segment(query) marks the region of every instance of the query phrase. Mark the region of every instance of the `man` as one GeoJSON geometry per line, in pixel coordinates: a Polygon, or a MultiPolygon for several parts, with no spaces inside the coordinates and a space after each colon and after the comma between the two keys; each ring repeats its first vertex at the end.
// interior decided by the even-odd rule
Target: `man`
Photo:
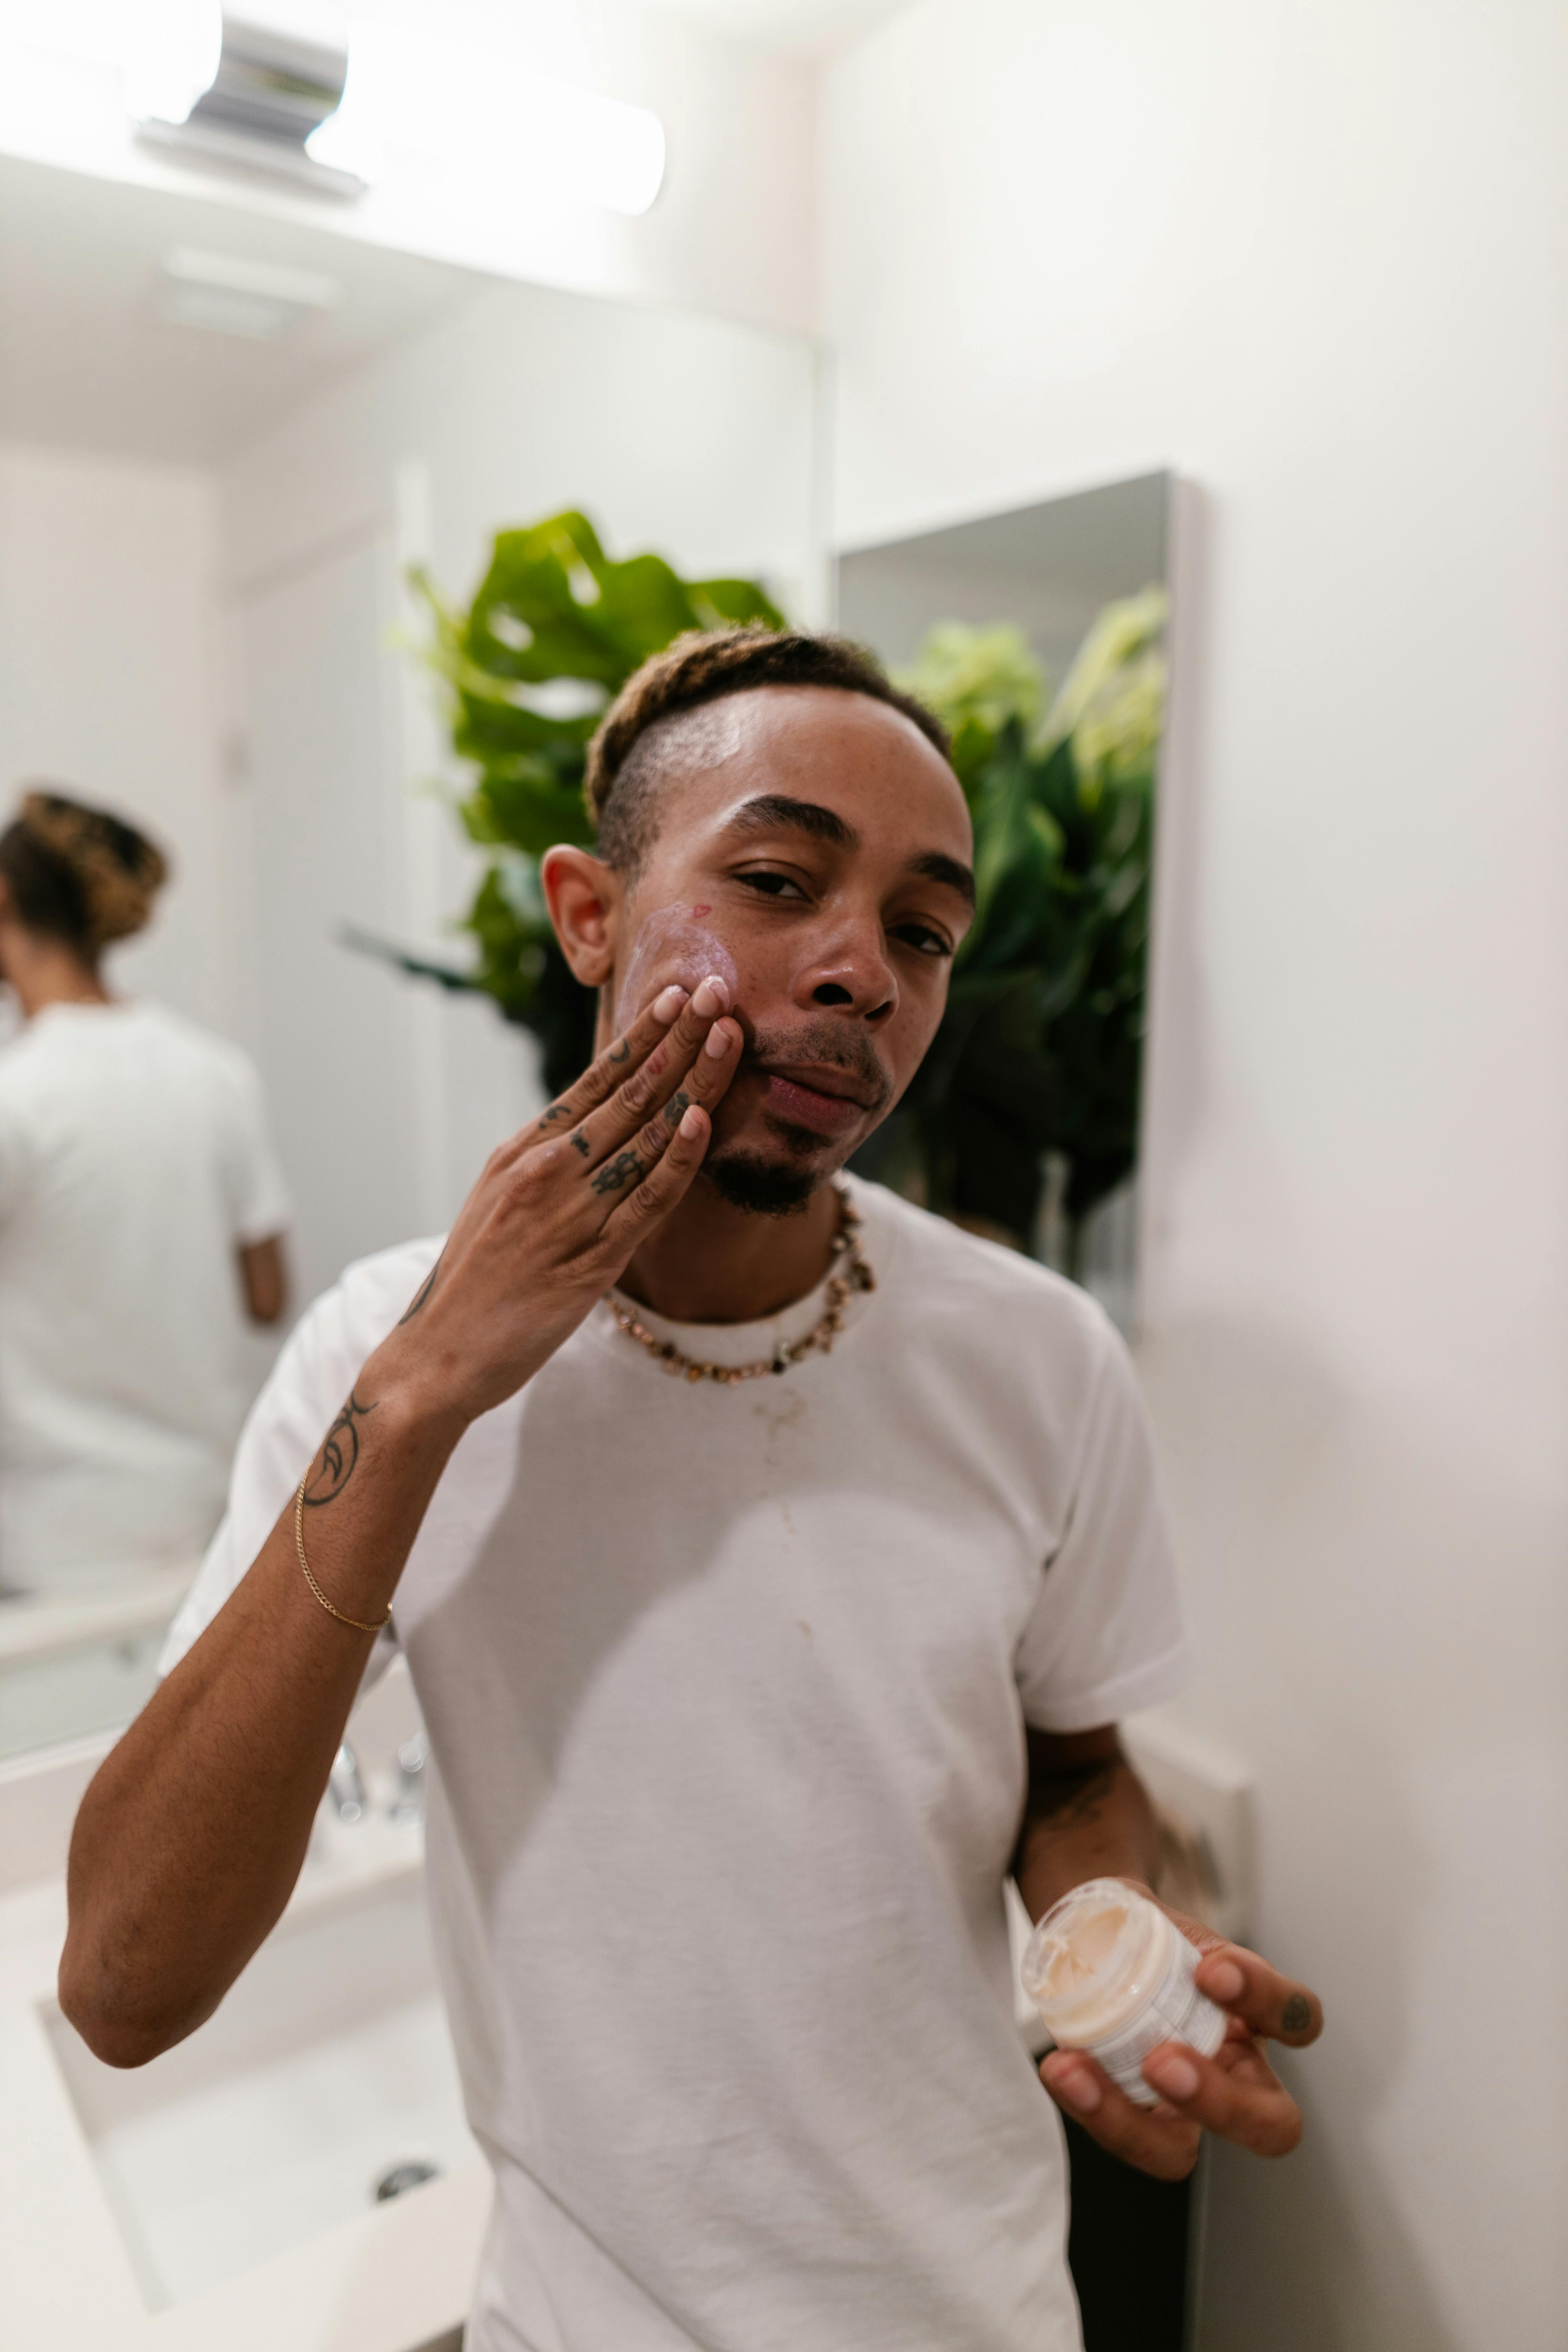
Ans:
{"type": "MultiPolygon", "coordinates": [[[[344,1721],[390,1608],[423,1705],[437,1769],[428,1820],[432,1911],[470,2120],[497,2172],[496,2211],[468,2340],[472,2352],[1066,2352],[1080,2340],[1067,2271],[1061,2134],[1013,2027],[1002,1885],[1012,1865],[1035,1915],[1089,1875],[1151,1873],[1148,1803],[1116,1747],[1115,1718],[1175,1686],[1182,1644],[1146,1438],[1124,1350],[1082,1292],[837,1171],[899,1097],[934,1034],[973,898],[968,814],[934,723],[848,646],[739,631],[677,646],[633,678],[599,730],[588,771],[600,855],[558,847],[542,863],[552,921],[574,972],[601,992],[600,1056],[578,1086],[492,1158],[449,1234],[354,1266],[295,1335],[241,1446],[227,1520],[172,1643],[179,1662],[89,1790],[74,1837],[62,2004],[100,2056],[135,2065],[209,2016],[287,1903],[344,1721]]],[[[1203,2123],[1268,2154],[1293,2146],[1300,2121],[1256,2038],[1314,2039],[1317,2002],[1254,1956],[1215,1946],[1198,1979],[1234,2017],[1216,2062],[1168,2046],[1148,2063],[1164,2105],[1139,2110],[1083,2057],[1048,2058],[1045,2080],[1107,2146],[1169,2176],[1189,2168],[1203,2123]]]]}
{"type": "Polygon", "coordinates": [[[106,952],[144,929],[168,871],[163,852],[123,818],[43,786],[28,790],[0,835],[0,977],[21,1015],[20,1033],[0,1050],[0,1594],[58,1599],[133,1585],[150,1574],[190,1568],[219,1524],[235,1444],[254,1384],[246,1375],[244,1323],[274,1324],[285,1311],[288,1201],[257,1072],[233,1045],[153,1003],[111,992],[102,967],[106,952]]]}

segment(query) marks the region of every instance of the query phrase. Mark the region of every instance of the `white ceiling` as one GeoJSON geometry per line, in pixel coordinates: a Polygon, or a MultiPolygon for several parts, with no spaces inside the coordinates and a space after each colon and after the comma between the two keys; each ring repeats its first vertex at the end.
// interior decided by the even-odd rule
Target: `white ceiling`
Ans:
{"type": "Polygon", "coordinates": [[[37,163],[0,156],[0,436],[190,464],[213,463],[276,415],[489,281],[465,270],[195,197],[117,184],[37,163]],[[273,341],[259,342],[165,321],[159,314],[162,257],[180,247],[326,274],[342,288],[338,308],[301,320],[273,341]]]}
{"type": "MultiPolygon", "coordinates": [[[[680,19],[720,36],[810,61],[826,58],[848,47],[909,5],[909,0],[622,0],[622,5],[680,19]]],[[[415,21],[424,17],[463,37],[481,38],[487,25],[503,21],[539,47],[542,63],[568,65],[574,43],[589,36],[593,0],[363,0],[363,13],[415,21]]],[[[234,0],[233,14],[327,41],[346,42],[349,19],[356,11],[352,0],[234,0]]]]}
{"type": "Polygon", "coordinates": [[[823,60],[845,49],[900,11],[910,0],[628,0],[628,4],[679,17],[716,34],[804,59],[823,60]]]}

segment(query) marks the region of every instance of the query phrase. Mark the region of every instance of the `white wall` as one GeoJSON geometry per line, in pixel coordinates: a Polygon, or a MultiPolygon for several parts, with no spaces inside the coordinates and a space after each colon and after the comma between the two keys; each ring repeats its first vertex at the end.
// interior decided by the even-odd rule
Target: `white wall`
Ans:
{"type": "Polygon", "coordinates": [[[668,145],[667,178],[653,208],[639,219],[616,223],[602,285],[637,299],[677,303],[746,322],[809,332],[816,326],[816,92],[815,78],[802,62],[708,32],[637,2],[596,0],[598,49],[605,90],[658,111],[665,124],[668,145]]]}
{"type": "Polygon", "coordinates": [[[232,1032],[239,1019],[230,802],[220,775],[220,724],[214,662],[216,484],[203,473],[9,445],[0,445],[0,820],[8,821],[21,783],[41,776],[141,821],[173,855],[174,873],[148,934],[111,956],[110,983],[159,997],[194,1018],[232,1032]]]}
{"type": "Polygon", "coordinates": [[[1207,2352],[1544,2352],[1563,2342],[1565,2180],[1563,1599],[1568,1212],[1568,665],[1567,18],[1530,0],[923,0],[831,70],[826,95],[826,309],[837,355],[837,531],[849,544],[1173,462],[1202,488],[1180,559],[1183,703],[1167,798],[1148,1144],[1147,1376],[1203,1663],[1184,1710],[1250,1756],[1261,1781],[1265,1947],[1322,1988],[1331,2027],[1321,2051],[1286,2067],[1308,2113],[1308,2146],[1286,2167],[1218,2164],[1202,2339],[1207,2352]]]}
{"type": "MultiPolygon", "coordinates": [[[[421,556],[455,600],[477,586],[495,529],[576,504],[595,518],[612,555],[654,547],[688,572],[763,572],[797,610],[816,593],[812,352],[800,340],[555,292],[500,286],[294,413],[242,453],[223,475],[224,590],[248,717],[254,877],[266,924],[258,969],[262,1060],[282,1129],[313,1172],[301,1190],[300,1254],[306,1290],[333,1276],[346,1255],[448,1221],[490,1150],[536,1101],[529,1042],[480,1001],[451,999],[330,947],[343,918],[451,957],[462,951],[444,926],[468,904],[479,868],[449,813],[416,788],[443,766],[433,693],[412,665],[386,649],[405,562],[421,556]],[[374,1069],[374,1118],[354,1072],[374,1069]]],[[[405,604],[405,630],[424,625],[405,604]]]]}
{"type": "Polygon", "coordinates": [[[425,331],[293,411],[238,455],[224,474],[224,576],[231,593],[392,513],[397,466],[416,458],[432,476],[430,561],[451,593],[474,586],[498,525],[581,504],[597,515],[612,554],[652,544],[687,571],[761,567],[798,601],[817,562],[811,525],[813,355],[799,338],[736,328],[717,320],[537,289],[491,285],[425,331]]]}

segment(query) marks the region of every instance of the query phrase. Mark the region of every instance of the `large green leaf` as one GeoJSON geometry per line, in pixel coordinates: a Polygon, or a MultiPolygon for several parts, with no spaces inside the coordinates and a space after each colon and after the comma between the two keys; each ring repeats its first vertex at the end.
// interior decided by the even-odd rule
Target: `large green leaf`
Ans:
{"type": "Polygon", "coordinates": [[[756,583],[743,580],[716,579],[689,583],[689,593],[698,615],[698,625],[705,630],[749,625],[782,629],[787,625],[784,614],[756,583]]]}
{"type": "MultiPolygon", "coordinates": [[[[752,620],[780,626],[778,610],[754,583],[725,579],[686,583],[664,559],[650,552],[615,562],[605,556],[595,530],[584,515],[569,510],[531,528],[498,533],[490,563],[461,632],[463,651],[475,670],[494,679],[550,684],[563,678],[590,679],[612,693],[642,661],[688,630],[715,628],[752,620]]],[[[460,690],[475,690],[468,680],[458,680],[460,690]]]]}
{"type": "Polygon", "coordinates": [[[591,846],[595,835],[579,788],[560,782],[538,763],[531,772],[489,772],[480,785],[461,803],[460,813],[470,839],[482,845],[509,845],[536,858],[558,842],[591,846]]]}
{"type": "MultiPolygon", "coordinates": [[[[586,515],[569,509],[531,526],[497,532],[485,574],[466,612],[449,607],[426,572],[411,575],[432,620],[423,654],[447,690],[452,748],[476,772],[458,809],[469,840],[492,854],[462,928],[475,945],[473,983],[493,997],[508,1018],[529,1024],[543,1041],[546,1082],[557,1090],[577,1073],[590,1050],[594,999],[574,981],[551,931],[538,889],[535,861],[556,842],[592,845],[595,832],[581,793],[587,744],[606,704],[641,662],[681,634],[752,623],[783,627],[784,616],[759,583],[731,577],[686,582],[657,553],[611,560],[586,515]]],[[[426,969],[417,957],[404,959],[404,969],[426,969]]]]}

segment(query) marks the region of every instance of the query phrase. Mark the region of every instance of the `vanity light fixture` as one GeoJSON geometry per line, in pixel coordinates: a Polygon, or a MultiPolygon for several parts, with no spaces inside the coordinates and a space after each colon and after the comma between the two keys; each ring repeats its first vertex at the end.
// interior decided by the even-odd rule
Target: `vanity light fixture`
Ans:
{"type": "Polygon", "coordinates": [[[520,205],[562,196],[636,216],[649,209],[663,182],[666,145],[662,121],[653,111],[534,68],[516,45],[480,51],[406,26],[362,18],[350,26],[347,80],[340,107],[305,142],[310,158],[374,182],[385,176],[400,155],[443,167],[520,205]]]}
{"type": "MultiPolygon", "coordinates": [[[[363,178],[335,168],[309,152],[309,140],[339,109],[349,63],[345,50],[215,11],[221,36],[205,82],[186,100],[183,112],[170,106],[138,106],[128,77],[139,136],[196,165],[223,164],[249,173],[282,175],[320,194],[352,198],[364,194],[363,178]]],[[[170,100],[176,100],[185,86],[171,77],[170,100]]]]}
{"type": "Polygon", "coordinates": [[[134,0],[123,9],[121,57],[128,106],[133,117],[175,126],[184,123],[217,77],[224,38],[224,18],[219,0],[134,0]]]}
{"type": "MultiPolygon", "coordinates": [[[[220,0],[0,0],[0,75],[8,83],[20,68],[25,87],[28,65],[43,58],[88,70],[89,87],[105,74],[117,77],[125,106],[133,119],[155,121],[166,127],[182,124],[218,75],[224,28],[220,0]]],[[[65,104],[69,104],[70,79],[67,79],[65,104]]]]}

